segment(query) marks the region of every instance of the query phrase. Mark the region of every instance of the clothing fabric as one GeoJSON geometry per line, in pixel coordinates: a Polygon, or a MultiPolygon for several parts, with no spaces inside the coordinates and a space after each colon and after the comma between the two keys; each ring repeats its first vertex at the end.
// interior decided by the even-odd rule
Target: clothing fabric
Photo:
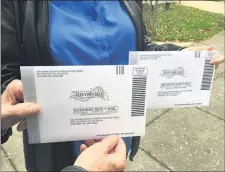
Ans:
{"type": "MultiPolygon", "coordinates": [[[[53,56],[59,65],[127,65],[128,63],[129,51],[134,51],[136,47],[136,33],[134,25],[126,10],[118,0],[116,1],[50,1],[50,23],[49,27],[50,39],[50,48],[53,56]]],[[[84,143],[83,141],[76,141],[74,144],[77,156],[80,154],[80,145],[84,143]]],[[[124,138],[127,150],[129,153],[131,145],[131,138],[124,138]]]]}
{"type": "MultiPolygon", "coordinates": [[[[12,80],[21,79],[20,70],[20,66],[48,66],[57,65],[55,59],[52,55],[50,49],[49,41],[50,37],[49,28],[49,1],[35,1],[25,0],[21,1],[1,0],[1,37],[2,41],[1,52],[1,89],[3,93],[7,86],[12,80]]],[[[72,142],[51,143],[41,144],[29,144],[27,130],[23,130],[23,136],[24,156],[25,158],[26,168],[28,172],[41,171],[60,171],[64,168],[73,164],[76,158],[71,150],[73,150],[74,146],[72,142]]],[[[165,44],[159,45],[153,42],[147,37],[141,11],[136,2],[134,1],[124,0],[119,2],[121,2],[122,6],[126,9],[128,14],[132,19],[135,26],[136,34],[136,51],[178,51],[184,48],[171,44],[165,44]]],[[[129,156],[130,160],[132,160],[136,154],[138,150],[140,142],[140,137],[132,137],[132,141],[131,150],[129,156]]],[[[4,140],[7,141],[8,138],[4,140]]],[[[7,137],[11,135],[7,135],[7,137]]]]}
{"type": "Polygon", "coordinates": [[[87,170],[78,166],[74,166],[76,165],[72,166],[69,166],[61,170],[63,171],[60,172],[87,172],[87,170]]]}
{"type": "Polygon", "coordinates": [[[136,46],[136,37],[135,28],[133,23],[125,8],[121,4],[118,0],[116,1],[50,1],[50,26],[49,24],[50,31],[50,48],[54,58],[62,65],[107,65],[128,64],[128,59],[129,51],[135,50],[136,46]]]}

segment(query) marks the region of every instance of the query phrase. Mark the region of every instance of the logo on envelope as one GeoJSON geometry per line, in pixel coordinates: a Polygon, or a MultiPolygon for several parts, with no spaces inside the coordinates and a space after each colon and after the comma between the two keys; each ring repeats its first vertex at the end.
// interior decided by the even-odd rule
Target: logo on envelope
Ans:
{"type": "Polygon", "coordinates": [[[101,86],[97,86],[95,87],[90,89],[90,90],[74,91],[71,92],[69,99],[71,99],[75,101],[87,102],[88,101],[91,99],[98,98],[102,100],[107,101],[109,100],[108,95],[105,91],[101,86]]]}
{"type": "Polygon", "coordinates": [[[186,73],[183,67],[178,67],[174,69],[168,69],[160,71],[163,73],[160,73],[160,76],[168,78],[173,78],[175,76],[187,77],[186,73]]]}

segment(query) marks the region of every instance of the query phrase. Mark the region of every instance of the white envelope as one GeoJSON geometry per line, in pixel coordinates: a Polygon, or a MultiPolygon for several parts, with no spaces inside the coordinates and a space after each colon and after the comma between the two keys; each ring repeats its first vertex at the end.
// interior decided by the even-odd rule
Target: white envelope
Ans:
{"type": "Polygon", "coordinates": [[[148,71],[146,66],[131,66],[128,65],[124,66],[64,66],[30,67],[21,67],[21,72],[23,87],[24,98],[26,102],[37,102],[41,107],[41,112],[38,116],[27,119],[27,123],[29,143],[42,143],[68,141],[92,139],[97,139],[102,138],[108,135],[120,135],[121,137],[140,136],[144,135],[145,131],[146,109],[145,104],[147,75],[148,71]]]}
{"type": "Polygon", "coordinates": [[[210,60],[215,57],[219,53],[216,51],[210,51],[212,52],[204,51],[159,51],[155,52],[149,51],[144,52],[130,52],[129,59],[129,64],[133,65],[136,64],[143,65],[143,64],[148,66],[147,101],[147,107],[151,109],[164,108],[184,107],[199,106],[208,106],[210,101],[211,90],[213,81],[214,71],[214,65],[210,65],[210,60]]]}

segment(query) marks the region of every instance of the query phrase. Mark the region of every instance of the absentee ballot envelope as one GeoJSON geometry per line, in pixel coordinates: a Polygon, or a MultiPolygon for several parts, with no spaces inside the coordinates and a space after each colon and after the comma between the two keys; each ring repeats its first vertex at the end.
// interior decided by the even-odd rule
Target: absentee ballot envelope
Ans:
{"type": "Polygon", "coordinates": [[[146,90],[146,86],[148,70],[146,66],[137,66],[128,65],[124,66],[62,66],[40,67],[21,67],[21,73],[23,86],[23,90],[25,102],[35,102],[41,105],[41,112],[38,116],[32,117],[27,119],[27,124],[29,143],[42,143],[68,141],[92,139],[97,139],[102,138],[108,135],[118,135],[122,137],[135,136],[142,136],[145,132],[146,110],[145,104],[146,90]]]}
{"type": "Polygon", "coordinates": [[[129,64],[132,65],[136,64],[143,65],[143,64],[148,66],[148,70],[147,97],[146,99],[147,103],[147,107],[151,109],[164,108],[184,107],[199,106],[208,106],[210,101],[211,90],[213,81],[214,71],[215,66],[210,64],[211,59],[219,55],[217,51],[162,51],[153,52],[151,51],[147,51],[145,52],[130,52],[129,57],[129,64]]]}

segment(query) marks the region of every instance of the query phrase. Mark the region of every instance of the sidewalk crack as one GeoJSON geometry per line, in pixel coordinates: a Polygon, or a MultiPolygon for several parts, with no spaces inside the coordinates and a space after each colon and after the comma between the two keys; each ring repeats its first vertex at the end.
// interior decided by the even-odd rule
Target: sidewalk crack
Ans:
{"type": "Polygon", "coordinates": [[[1,146],[2,150],[6,156],[13,168],[16,172],[18,172],[18,171],[15,165],[11,159],[8,155],[4,148],[2,147],[1,146]]]}
{"type": "Polygon", "coordinates": [[[172,172],[172,168],[171,170],[165,163],[160,161],[157,157],[153,156],[150,152],[144,150],[143,148],[139,147],[141,151],[142,151],[148,156],[153,159],[157,162],[163,167],[172,172]]]}
{"type": "Polygon", "coordinates": [[[224,77],[223,74],[224,76],[225,72],[225,71],[221,72],[215,75],[215,78],[212,80],[215,81],[220,78],[224,77]]]}
{"type": "Polygon", "coordinates": [[[225,121],[225,119],[224,119],[213,114],[209,112],[198,107],[196,107],[196,109],[201,110],[201,111],[206,113],[220,120],[221,120],[225,121]]]}
{"type": "Polygon", "coordinates": [[[146,128],[147,127],[152,123],[161,117],[166,113],[170,111],[172,109],[168,109],[166,110],[160,115],[152,120],[146,124],[146,128]]]}

